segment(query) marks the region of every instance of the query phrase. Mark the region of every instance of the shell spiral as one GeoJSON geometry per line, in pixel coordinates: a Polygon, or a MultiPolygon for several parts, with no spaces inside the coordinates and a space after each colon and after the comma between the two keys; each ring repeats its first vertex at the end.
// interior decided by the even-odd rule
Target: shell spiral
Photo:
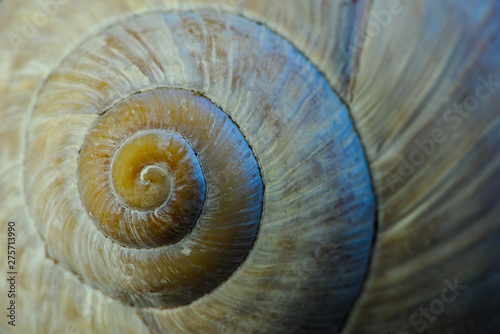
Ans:
{"type": "Polygon", "coordinates": [[[148,0],[142,1],[0,0],[0,87],[0,241],[15,247],[15,262],[0,261],[2,272],[15,271],[15,284],[0,283],[0,295],[7,296],[15,288],[16,326],[0,320],[1,333],[228,333],[296,334],[325,333],[359,334],[386,333],[496,333],[499,327],[500,217],[500,139],[498,110],[500,105],[500,3],[496,0],[270,0],[148,0]]]}
{"type": "MultiPolygon", "coordinates": [[[[218,330],[234,332],[260,327],[263,332],[292,331],[303,325],[311,328],[339,327],[361,286],[368,262],[374,226],[374,205],[371,184],[363,151],[346,108],[319,72],[289,43],[266,28],[242,17],[222,13],[181,11],[174,13],[149,13],[109,26],[87,39],[68,55],[42,85],[32,113],[27,138],[25,182],[27,200],[39,232],[45,242],[48,255],[89,285],[126,304],[144,308],[145,315],[155,309],[178,313],[177,331],[205,332],[209,323],[221,323],[227,315],[211,305],[252,313],[233,321],[218,330]],[[269,315],[281,324],[269,324],[269,315]],[[205,316],[216,321],[202,321],[205,316]],[[307,304],[297,307],[306,298],[307,304]],[[317,325],[310,324],[315,317],[317,325]]],[[[163,326],[170,328],[169,317],[162,316],[163,326]]]]}

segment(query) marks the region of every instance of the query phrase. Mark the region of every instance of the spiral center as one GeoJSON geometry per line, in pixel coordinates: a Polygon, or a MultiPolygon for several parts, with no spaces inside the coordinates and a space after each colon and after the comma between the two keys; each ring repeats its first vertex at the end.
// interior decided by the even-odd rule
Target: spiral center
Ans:
{"type": "Polygon", "coordinates": [[[128,140],[123,144],[117,152],[113,160],[112,169],[112,180],[116,193],[123,202],[132,209],[143,211],[150,211],[160,207],[167,203],[172,193],[172,176],[167,165],[177,165],[187,151],[178,149],[181,144],[175,139],[173,134],[160,131],[153,132],[139,133],[128,140]],[[172,150],[174,154],[170,153],[172,150]]]}
{"type": "Polygon", "coordinates": [[[205,183],[203,173],[195,152],[188,142],[178,133],[158,128],[139,131],[132,134],[126,131],[120,136],[121,140],[104,141],[100,140],[110,127],[117,123],[119,118],[123,120],[123,114],[134,112],[128,106],[110,111],[99,120],[101,121],[89,135],[80,153],[79,166],[80,188],[84,205],[93,217],[98,228],[108,237],[121,245],[138,248],[174,244],[183,238],[193,229],[202,210],[205,199],[205,183]],[[113,142],[121,143],[117,149],[113,142]]]}
{"type": "Polygon", "coordinates": [[[138,207],[138,209],[150,210],[160,206],[164,203],[169,199],[172,192],[172,184],[171,175],[166,169],[155,165],[147,166],[143,168],[140,174],[140,183],[145,186],[149,189],[153,190],[153,197],[158,199],[158,201],[153,201],[153,205],[149,207],[138,207]]]}

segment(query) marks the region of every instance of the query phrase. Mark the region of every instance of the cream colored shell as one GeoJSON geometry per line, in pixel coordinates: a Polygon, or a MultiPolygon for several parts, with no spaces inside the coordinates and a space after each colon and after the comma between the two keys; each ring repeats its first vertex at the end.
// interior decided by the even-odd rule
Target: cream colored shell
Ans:
{"type": "MultiPolygon", "coordinates": [[[[20,2],[5,0],[0,2],[0,69],[0,233],[5,233],[7,221],[15,221],[18,269],[17,294],[18,317],[15,329],[0,321],[1,333],[223,333],[332,333],[414,333],[423,326],[415,321],[423,318],[427,333],[493,333],[498,327],[500,255],[499,197],[500,189],[499,118],[500,92],[500,4],[496,1],[391,1],[387,0],[329,1],[72,1],[20,2]],[[334,314],[320,313],[321,295],[313,300],[302,298],[313,285],[303,284],[322,271],[332,270],[310,252],[302,255],[303,262],[312,264],[310,268],[289,267],[275,279],[258,283],[242,269],[235,272],[243,277],[224,298],[177,309],[139,308],[122,302],[91,275],[102,271],[81,269],[92,264],[93,256],[73,262],[90,244],[88,239],[75,248],[79,230],[64,244],[48,242],[60,225],[59,205],[43,208],[44,188],[31,187],[52,175],[36,175],[36,162],[50,157],[30,158],[36,151],[30,138],[40,138],[39,131],[56,131],[69,125],[61,122],[45,129],[37,120],[38,101],[51,77],[72,58],[77,65],[79,48],[111,27],[157,15],[189,15],[198,20],[200,13],[253,23],[286,43],[288,49],[303,55],[300,65],[320,73],[336,94],[338,98],[327,96],[317,104],[335,107],[340,118],[350,115],[363,146],[376,200],[376,221],[370,221],[370,205],[362,201],[361,208],[344,203],[343,210],[377,227],[366,278],[363,266],[353,269],[364,284],[357,298],[334,314]],[[419,309],[441,299],[446,282],[457,282],[466,288],[431,321],[419,314],[419,309]],[[267,296],[282,284],[281,293],[267,296]],[[245,294],[257,302],[250,307],[245,294]],[[31,32],[26,26],[36,22],[37,26],[31,32]],[[226,308],[228,300],[239,307],[226,308]],[[23,37],[12,42],[12,33],[23,37]]],[[[71,152],[61,151],[62,164],[77,165],[77,159],[64,160],[79,150],[86,131],[57,132],[71,143],[71,152]]],[[[247,270],[268,273],[267,261],[277,256],[272,249],[297,246],[286,241],[270,244],[268,257],[249,257],[260,264],[247,270]]],[[[305,222],[297,222],[295,232],[312,234],[303,240],[319,240],[326,229],[308,229],[305,222]]],[[[96,116],[85,113],[70,126],[89,126],[96,116]]],[[[123,285],[134,273],[136,266],[120,266],[123,285]]],[[[207,96],[217,102],[229,93],[221,86],[207,96]]],[[[150,83],[142,80],[131,85],[147,91],[150,83]]],[[[104,105],[109,104],[119,97],[103,94],[104,105]]],[[[64,190],[73,195],[78,194],[76,184],[64,190]]],[[[70,205],[79,206],[78,198],[67,196],[70,205]]],[[[334,132],[320,137],[336,141],[334,132]]],[[[0,293],[6,295],[7,286],[3,280],[0,293]]],[[[336,299],[323,299],[331,308],[336,299]]],[[[2,272],[7,272],[6,261],[1,261],[2,272]]],[[[205,93],[210,91],[202,85],[198,89],[205,93]]],[[[368,250],[364,242],[360,254],[368,250]]],[[[346,290],[355,297],[358,291],[346,290]]],[[[266,144],[256,151],[265,152],[266,144]]]]}

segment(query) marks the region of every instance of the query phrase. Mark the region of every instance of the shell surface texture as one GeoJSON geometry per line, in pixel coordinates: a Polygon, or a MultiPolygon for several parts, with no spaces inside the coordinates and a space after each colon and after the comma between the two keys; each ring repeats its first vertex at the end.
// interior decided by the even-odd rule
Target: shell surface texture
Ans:
{"type": "Polygon", "coordinates": [[[2,319],[0,333],[339,333],[344,334],[497,333],[500,326],[500,22],[500,2],[493,0],[291,0],[217,0],[77,1],[73,0],[0,0],[0,214],[2,319]]]}

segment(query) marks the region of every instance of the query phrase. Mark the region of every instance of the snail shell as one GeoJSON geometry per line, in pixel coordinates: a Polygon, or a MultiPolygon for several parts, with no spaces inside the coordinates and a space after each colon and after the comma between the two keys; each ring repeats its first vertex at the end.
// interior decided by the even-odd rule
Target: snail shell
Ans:
{"type": "Polygon", "coordinates": [[[10,333],[246,333],[393,333],[422,331],[422,318],[428,332],[491,333],[497,327],[499,255],[498,195],[500,187],[500,163],[497,152],[500,67],[498,2],[364,1],[284,2],[185,1],[79,3],[66,1],[22,4],[6,0],[0,2],[0,30],[9,34],[0,44],[1,144],[1,225],[4,232],[8,221],[16,221],[18,274],[18,320],[15,328],[2,321],[0,331],[10,333]],[[457,281],[467,289],[430,321],[417,313],[440,295],[444,281],[457,281]],[[466,110],[453,109],[453,103],[464,103],[466,110]]]}

